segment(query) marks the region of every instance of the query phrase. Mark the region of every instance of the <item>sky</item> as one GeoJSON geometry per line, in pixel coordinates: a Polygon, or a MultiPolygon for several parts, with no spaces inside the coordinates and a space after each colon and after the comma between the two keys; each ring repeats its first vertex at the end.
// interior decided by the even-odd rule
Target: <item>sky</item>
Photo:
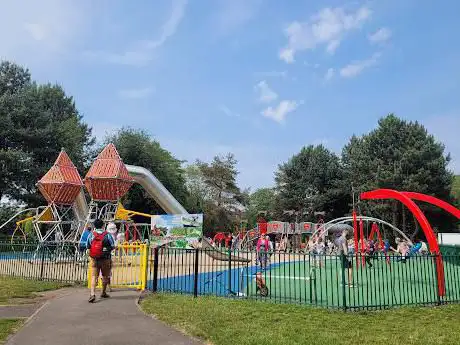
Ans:
{"type": "Polygon", "coordinates": [[[98,138],[125,126],[144,129],[179,159],[193,162],[197,159],[210,160],[216,154],[234,153],[238,163],[240,186],[255,188],[274,185],[274,174],[279,164],[285,162],[307,144],[322,144],[338,154],[353,134],[362,135],[376,127],[378,119],[391,112],[407,120],[418,120],[445,145],[452,158],[450,170],[460,174],[460,141],[457,136],[460,128],[460,23],[457,15],[460,11],[460,2],[452,0],[323,1],[291,0],[139,0],[135,1],[109,0],[3,0],[0,15],[0,58],[14,61],[29,68],[35,81],[59,83],[75,100],[77,107],[98,138]]]}

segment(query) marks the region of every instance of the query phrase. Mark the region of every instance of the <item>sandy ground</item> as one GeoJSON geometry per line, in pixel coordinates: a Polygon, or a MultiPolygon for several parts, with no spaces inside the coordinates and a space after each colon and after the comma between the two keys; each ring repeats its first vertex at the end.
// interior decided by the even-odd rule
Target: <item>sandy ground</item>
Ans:
{"type": "MultiPolygon", "coordinates": [[[[21,260],[8,259],[10,260],[0,260],[0,275],[16,276],[20,277],[75,282],[85,282],[87,279],[87,266],[86,262],[78,263],[72,260],[54,262],[45,260],[42,264],[40,260],[32,262],[25,259],[21,260]]],[[[172,250],[166,250],[158,254],[158,277],[170,277],[194,274],[196,255],[195,251],[188,252],[172,250]]],[[[114,256],[113,261],[112,280],[114,284],[124,284],[139,281],[141,274],[140,256],[124,256],[114,256]]],[[[256,259],[255,254],[251,253],[238,254],[252,260],[248,263],[232,261],[233,262],[215,260],[209,256],[204,252],[198,252],[198,273],[202,273],[226,270],[230,268],[246,267],[255,265],[256,259]]],[[[303,260],[304,255],[292,254],[276,254],[271,257],[271,264],[294,261],[301,259],[303,260]]],[[[147,280],[153,279],[154,269],[154,256],[149,254],[147,268],[147,280]]]]}

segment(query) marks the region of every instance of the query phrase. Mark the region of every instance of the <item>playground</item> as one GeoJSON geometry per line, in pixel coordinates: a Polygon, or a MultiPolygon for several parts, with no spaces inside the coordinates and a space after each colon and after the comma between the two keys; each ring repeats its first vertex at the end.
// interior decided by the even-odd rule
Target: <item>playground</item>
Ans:
{"type": "Polygon", "coordinates": [[[36,184],[48,203],[37,208],[21,210],[0,227],[6,229],[13,225],[9,243],[0,243],[0,274],[47,280],[86,283],[90,274],[85,244],[95,219],[102,219],[108,232],[112,235],[117,247],[113,253],[112,287],[186,294],[222,296],[243,299],[256,299],[279,303],[304,304],[344,310],[377,309],[408,305],[436,305],[460,301],[458,282],[458,254],[451,255],[443,254],[431,225],[415,201],[430,204],[460,219],[460,210],[449,204],[432,196],[411,192],[382,189],[360,193],[354,200],[352,214],[327,221],[320,216],[316,222],[288,222],[260,220],[254,228],[242,227],[233,233],[218,233],[212,238],[203,237],[203,214],[189,214],[152,173],[142,167],[125,165],[113,144],[108,144],[96,158],[83,179],[64,150],[60,153],[52,167],[36,184]],[[363,215],[360,206],[367,200],[397,200],[410,210],[420,225],[426,242],[410,238],[393,224],[369,215],[363,215]],[[121,200],[134,183],[138,183],[165,211],[167,215],[154,215],[126,209],[121,200]]]}

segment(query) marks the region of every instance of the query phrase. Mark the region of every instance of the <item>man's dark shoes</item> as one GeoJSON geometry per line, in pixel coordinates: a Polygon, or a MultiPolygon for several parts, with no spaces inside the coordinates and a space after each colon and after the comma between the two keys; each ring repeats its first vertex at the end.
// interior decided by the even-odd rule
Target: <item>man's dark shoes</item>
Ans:
{"type": "Polygon", "coordinates": [[[110,297],[107,293],[103,292],[105,293],[102,293],[100,297],[103,298],[109,298],[110,297]]]}

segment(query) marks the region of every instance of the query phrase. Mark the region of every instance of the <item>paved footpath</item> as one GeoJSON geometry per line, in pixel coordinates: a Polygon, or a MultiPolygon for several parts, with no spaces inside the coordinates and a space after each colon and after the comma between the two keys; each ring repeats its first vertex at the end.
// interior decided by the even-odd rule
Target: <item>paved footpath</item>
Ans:
{"type": "Polygon", "coordinates": [[[28,322],[8,341],[6,345],[26,345],[31,344],[40,345],[121,345],[165,344],[184,345],[200,344],[200,343],[165,325],[161,322],[143,314],[136,304],[139,293],[134,291],[112,291],[111,298],[102,300],[98,298],[96,303],[92,304],[87,302],[88,294],[88,289],[73,289],[64,294],[46,302],[28,322]]]}

